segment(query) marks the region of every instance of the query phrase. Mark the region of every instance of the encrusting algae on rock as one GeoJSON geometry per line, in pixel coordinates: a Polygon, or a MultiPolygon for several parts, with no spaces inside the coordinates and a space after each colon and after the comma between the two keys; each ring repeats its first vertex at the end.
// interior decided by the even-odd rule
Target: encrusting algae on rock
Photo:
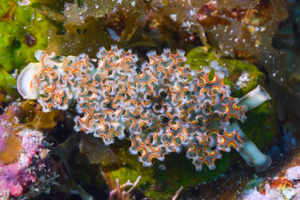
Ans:
{"type": "Polygon", "coordinates": [[[49,150],[44,142],[44,134],[40,131],[32,129],[26,126],[28,124],[23,124],[25,118],[30,118],[30,116],[24,117],[24,113],[32,113],[27,103],[14,103],[6,108],[4,113],[0,117],[0,194],[0,199],[10,199],[10,197],[22,197],[27,198],[36,196],[43,192],[48,192],[50,184],[56,177],[52,164],[47,158],[49,150]]]}
{"type": "Polygon", "coordinates": [[[153,50],[147,53],[150,62],[143,63],[140,67],[136,65],[137,56],[116,47],[112,46],[111,50],[107,52],[103,46],[97,54],[98,59],[90,59],[85,53],[78,56],[62,56],[48,55],[43,51],[38,50],[35,54],[40,63],[30,63],[21,73],[18,79],[18,90],[24,98],[37,100],[46,112],[58,109],[65,110],[76,103],[76,109],[79,115],[74,118],[75,123],[74,130],[92,134],[96,137],[101,137],[106,145],[114,143],[114,138],[124,139],[127,133],[131,143],[129,151],[133,154],[141,153],[139,160],[145,166],[152,166],[152,159],[164,160],[165,155],[174,152],[181,152],[183,148],[187,149],[186,158],[192,159],[197,171],[201,170],[204,163],[211,169],[215,169],[214,161],[222,157],[220,151],[230,151],[233,147],[238,151],[250,166],[255,166],[256,171],[264,171],[271,163],[271,158],[261,153],[239,127],[236,121],[245,121],[247,111],[256,107],[271,97],[259,86],[241,98],[234,98],[230,96],[230,86],[223,84],[225,73],[219,70],[215,63],[197,70],[192,70],[186,62],[183,50],[178,50],[174,55],[169,49],[165,49],[163,54],[157,55],[153,50]]]}

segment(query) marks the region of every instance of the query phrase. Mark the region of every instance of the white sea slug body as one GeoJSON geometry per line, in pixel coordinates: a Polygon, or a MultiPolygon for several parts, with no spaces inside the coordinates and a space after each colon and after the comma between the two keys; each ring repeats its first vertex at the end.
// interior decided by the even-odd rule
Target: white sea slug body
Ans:
{"type": "MultiPolygon", "coordinates": [[[[161,55],[157,55],[153,50],[148,53],[149,62],[143,64],[140,68],[135,64],[138,60],[137,56],[114,46],[108,52],[102,47],[97,55],[98,59],[89,59],[87,55],[60,57],[48,56],[44,53],[38,53],[41,68],[39,72],[33,69],[34,74],[32,80],[34,87],[38,88],[38,101],[43,107],[43,111],[48,112],[54,109],[65,109],[76,101],[76,110],[83,115],[74,117],[75,125],[74,130],[92,134],[96,137],[102,138],[106,145],[113,143],[116,136],[120,139],[125,139],[125,131],[129,131],[129,138],[132,144],[129,150],[132,154],[142,153],[138,160],[146,166],[152,166],[152,158],[164,160],[165,155],[175,151],[179,153],[185,148],[187,158],[191,159],[197,170],[201,170],[204,163],[211,169],[215,168],[215,160],[222,157],[220,151],[230,151],[231,147],[237,149],[249,164],[256,167],[257,171],[261,171],[270,165],[270,158],[261,153],[239,128],[237,124],[228,122],[230,118],[244,122],[246,118],[245,114],[247,110],[257,106],[271,97],[260,87],[240,99],[230,97],[230,86],[223,84],[224,72],[216,69],[212,72],[210,67],[204,67],[200,70],[193,70],[185,63],[186,59],[182,50],[178,50],[174,55],[169,49],[165,49],[161,55]],[[252,156],[251,151],[257,153],[252,156]]],[[[24,89],[20,85],[24,79],[21,74],[18,81],[21,94],[24,89]]]]}

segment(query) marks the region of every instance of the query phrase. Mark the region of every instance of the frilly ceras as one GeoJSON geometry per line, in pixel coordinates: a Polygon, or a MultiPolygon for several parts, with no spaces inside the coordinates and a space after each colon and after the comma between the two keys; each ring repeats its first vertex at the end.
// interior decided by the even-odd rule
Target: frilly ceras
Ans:
{"type": "MultiPolygon", "coordinates": [[[[167,48],[162,54],[158,55],[153,51],[146,53],[150,61],[139,67],[135,64],[138,59],[136,55],[117,48],[117,46],[112,46],[111,50],[107,52],[103,46],[97,54],[97,59],[90,59],[85,53],[78,56],[62,56],[48,55],[43,51],[38,50],[35,55],[39,62],[29,64],[21,73],[18,79],[18,90],[24,98],[37,100],[42,106],[45,113],[59,108],[63,110],[76,103],[76,109],[79,114],[74,119],[75,123],[74,130],[92,134],[96,137],[101,137],[106,145],[113,143],[115,136],[122,140],[126,137],[124,132],[129,132],[129,138],[132,144],[129,150],[133,155],[142,152],[138,160],[146,166],[152,166],[152,159],[164,160],[165,155],[173,151],[179,152],[186,147],[186,157],[193,160],[196,170],[200,171],[204,163],[211,169],[215,169],[215,160],[222,157],[220,150],[229,152],[231,147],[239,151],[249,164],[254,166],[260,171],[268,167],[271,161],[269,157],[264,155],[254,146],[245,150],[245,144],[240,135],[247,137],[237,128],[233,130],[229,121],[230,117],[243,122],[247,119],[245,114],[248,109],[259,105],[271,97],[260,87],[240,99],[230,96],[230,86],[223,84],[224,73],[206,66],[199,70],[192,70],[186,62],[184,51],[179,50],[174,54],[167,48]],[[258,164],[254,160],[258,155],[250,155],[253,147],[262,160],[258,164]]],[[[250,140],[244,139],[252,144],[250,140]]]]}

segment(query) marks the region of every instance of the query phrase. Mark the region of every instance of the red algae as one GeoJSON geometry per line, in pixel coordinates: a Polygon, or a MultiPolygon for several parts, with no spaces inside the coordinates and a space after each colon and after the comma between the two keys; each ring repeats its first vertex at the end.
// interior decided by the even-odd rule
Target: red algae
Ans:
{"type": "Polygon", "coordinates": [[[46,179],[44,176],[48,173],[52,173],[49,167],[50,165],[45,165],[49,161],[46,158],[49,151],[42,142],[45,136],[39,131],[28,128],[26,123],[22,124],[23,123],[32,121],[37,111],[34,113],[34,107],[35,103],[31,102],[26,102],[24,103],[14,103],[6,108],[5,112],[0,117],[0,195],[0,199],[7,199],[11,196],[19,197],[22,196],[33,196],[44,190],[47,184],[41,184],[41,182],[48,183],[47,180],[53,178],[53,174],[46,179]],[[42,188],[39,190],[30,190],[35,187],[42,188]],[[27,113],[33,113],[31,117],[27,113]]]}
{"type": "MultiPolygon", "coordinates": [[[[39,154],[45,149],[42,144],[42,141],[44,137],[42,133],[38,131],[27,129],[22,130],[17,132],[17,133],[21,140],[21,145],[22,149],[19,153],[19,157],[15,161],[14,163],[0,163],[1,174],[0,175],[0,187],[2,191],[0,191],[0,197],[18,196],[23,195],[23,190],[33,183],[39,183],[39,176],[47,167],[44,163],[44,159],[39,158],[39,154]]],[[[7,154],[11,152],[13,151],[7,151],[7,154]]]]}

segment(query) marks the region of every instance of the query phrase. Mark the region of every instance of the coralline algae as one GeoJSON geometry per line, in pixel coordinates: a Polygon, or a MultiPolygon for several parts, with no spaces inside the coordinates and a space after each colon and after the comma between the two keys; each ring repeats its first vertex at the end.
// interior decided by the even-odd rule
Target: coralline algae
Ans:
{"type": "MultiPolygon", "coordinates": [[[[277,176],[271,179],[266,180],[264,184],[249,190],[245,190],[242,194],[238,199],[241,200],[271,200],[275,199],[280,200],[293,199],[298,200],[300,196],[300,185],[299,181],[300,175],[300,167],[298,166],[294,166],[292,167],[287,168],[289,169],[284,169],[278,174],[276,174],[280,176],[277,176]]],[[[287,167],[289,166],[284,166],[287,167]]]]}
{"type": "Polygon", "coordinates": [[[0,116],[0,189],[0,199],[7,199],[11,196],[19,197],[28,194],[24,194],[24,189],[27,188],[30,194],[34,196],[43,190],[31,190],[31,186],[39,184],[38,188],[44,188],[48,186],[45,184],[40,184],[41,182],[47,182],[46,178],[42,176],[49,172],[48,167],[45,163],[46,159],[45,158],[48,152],[42,143],[44,137],[42,133],[36,130],[32,130],[27,128],[20,129],[18,128],[19,122],[18,116],[22,114],[16,102],[6,109],[5,113],[0,116]]]}
{"type": "Polygon", "coordinates": [[[75,125],[74,130],[92,134],[96,137],[101,137],[106,145],[113,143],[115,138],[124,139],[127,131],[132,144],[129,150],[132,154],[142,153],[138,160],[146,166],[152,166],[152,158],[164,160],[165,155],[171,152],[180,152],[183,148],[187,149],[186,157],[193,160],[196,170],[201,170],[204,163],[211,169],[215,168],[214,161],[222,157],[220,150],[229,152],[231,148],[235,148],[251,166],[255,166],[257,171],[261,171],[267,168],[272,161],[269,157],[262,154],[237,125],[236,120],[242,121],[246,120],[245,112],[259,105],[271,97],[260,86],[243,97],[239,98],[231,98],[230,86],[223,84],[224,72],[217,69],[214,62],[212,68],[205,66],[199,70],[193,70],[185,63],[186,59],[182,50],[178,50],[174,55],[169,49],[165,49],[163,54],[157,55],[153,50],[146,54],[150,60],[139,68],[136,64],[138,57],[114,46],[108,52],[102,47],[97,54],[98,59],[90,59],[85,53],[78,56],[62,56],[48,55],[43,51],[37,51],[35,55],[40,63],[30,63],[21,73],[18,79],[18,90],[23,97],[29,99],[37,99],[43,108],[44,112],[60,109],[65,110],[76,103],[76,109],[80,115],[74,117],[75,125]]]}

